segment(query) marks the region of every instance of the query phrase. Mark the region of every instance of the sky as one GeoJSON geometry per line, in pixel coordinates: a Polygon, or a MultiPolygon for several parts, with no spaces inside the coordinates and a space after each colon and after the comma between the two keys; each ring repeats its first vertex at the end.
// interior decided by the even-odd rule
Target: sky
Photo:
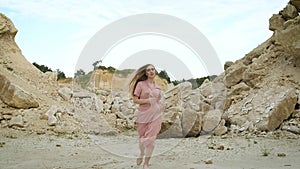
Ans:
{"type": "MultiPolygon", "coordinates": [[[[269,38],[273,32],[269,30],[269,18],[284,8],[289,0],[253,0],[249,1],[233,0],[161,0],[48,0],[0,0],[0,12],[11,19],[18,31],[15,39],[23,54],[29,62],[47,66],[53,70],[60,69],[69,77],[73,77],[75,72],[82,68],[87,72],[92,68],[93,60],[101,60],[103,66],[112,66],[118,69],[127,68],[139,68],[144,62],[152,62],[158,69],[165,70],[177,79],[196,77],[202,77],[208,75],[221,73],[223,64],[227,61],[236,61],[269,38]],[[100,40],[92,44],[93,38],[98,34],[103,34],[105,28],[111,28],[113,24],[125,18],[142,14],[159,14],[174,17],[179,21],[183,21],[193,26],[206,37],[206,41],[214,50],[217,58],[212,59],[207,58],[210,65],[197,56],[189,44],[181,39],[157,32],[150,34],[144,33],[137,35],[124,37],[113,43],[103,56],[96,58],[87,58],[83,51],[93,44],[97,49],[104,48],[102,43],[108,43],[110,39],[106,41],[100,40]],[[214,62],[217,68],[215,72],[210,70],[214,62]],[[141,61],[137,63],[139,57],[141,61]],[[81,67],[82,63],[85,67],[81,67]]],[[[116,34],[122,32],[122,28],[114,30],[116,34]]],[[[207,48],[198,44],[200,49],[207,50],[207,48]]],[[[186,35],[190,34],[184,29],[183,31],[186,35]]]]}

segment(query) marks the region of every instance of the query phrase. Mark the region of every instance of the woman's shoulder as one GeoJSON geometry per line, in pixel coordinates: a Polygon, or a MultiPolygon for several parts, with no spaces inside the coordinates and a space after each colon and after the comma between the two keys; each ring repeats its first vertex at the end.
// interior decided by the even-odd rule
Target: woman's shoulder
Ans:
{"type": "Polygon", "coordinates": [[[146,82],[144,81],[141,81],[137,82],[137,85],[142,85],[142,86],[146,85],[146,82]]]}

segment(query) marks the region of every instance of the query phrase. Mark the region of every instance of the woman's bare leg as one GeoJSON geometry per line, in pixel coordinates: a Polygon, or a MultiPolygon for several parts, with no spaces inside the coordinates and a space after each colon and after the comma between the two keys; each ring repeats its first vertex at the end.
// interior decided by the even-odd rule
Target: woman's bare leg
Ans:
{"type": "Polygon", "coordinates": [[[139,146],[140,154],[137,158],[136,161],[137,165],[142,165],[140,164],[144,161],[143,160],[145,153],[145,147],[143,143],[142,142],[144,136],[146,131],[146,124],[144,123],[137,123],[137,127],[139,136],[139,146]]]}
{"type": "Polygon", "coordinates": [[[145,158],[144,167],[145,169],[149,167],[149,163],[154,149],[154,145],[151,145],[147,147],[146,150],[146,154],[145,158]]]}
{"type": "Polygon", "coordinates": [[[140,153],[139,158],[138,156],[136,163],[137,161],[137,165],[140,165],[143,161],[143,160],[145,153],[145,148],[140,141],[139,145],[140,153]]]}

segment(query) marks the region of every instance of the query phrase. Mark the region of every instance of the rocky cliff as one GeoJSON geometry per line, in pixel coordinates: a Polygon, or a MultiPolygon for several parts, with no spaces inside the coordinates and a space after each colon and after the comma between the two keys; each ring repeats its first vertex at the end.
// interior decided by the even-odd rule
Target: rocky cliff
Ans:
{"type": "Polygon", "coordinates": [[[101,114],[93,115],[86,119],[82,118],[90,113],[93,114],[93,111],[85,109],[81,107],[75,110],[73,103],[69,100],[70,94],[74,89],[71,84],[57,83],[57,74],[50,72],[43,73],[26,60],[14,39],[17,33],[17,30],[11,20],[3,14],[0,14],[0,99],[0,124],[2,129],[11,128],[19,130],[26,130],[39,133],[54,132],[66,132],[70,133],[75,132],[89,132],[93,128],[97,128],[98,131],[109,132],[111,127],[109,125],[105,126],[106,122],[103,118],[101,114]],[[99,124],[89,122],[90,118],[95,118],[96,115],[99,124]],[[85,126],[90,124],[88,128],[85,126]],[[73,114],[77,111],[76,115],[73,114]]]}
{"type": "Polygon", "coordinates": [[[224,76],[224,80],[226,88],[227,96],[224,109],[225,111],[223,115],[224,119],[235,128],[241,131],[247,130],[250,131],[273,131],[277,129],[281,129],[288,130],[294,133],[300,134],[299,112],[300,66],[300,18],[299,13],[300,5],[298,0],[291,0],[287,6],[277,14],[274,14],[269,21],[269,29],[275,33],[266,41],[225,70],[224,76]]]}

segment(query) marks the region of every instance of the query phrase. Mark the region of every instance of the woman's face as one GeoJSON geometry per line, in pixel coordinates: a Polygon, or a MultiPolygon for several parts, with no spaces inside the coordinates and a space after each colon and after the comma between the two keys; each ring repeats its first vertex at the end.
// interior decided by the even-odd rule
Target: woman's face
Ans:
{"type": "Polygon", "coordinates": [[[146,76],[149,78],[154,78],[156,74],[156,70],[155,70],[154,66],[150,65],[146,68],[146,76]]]}

